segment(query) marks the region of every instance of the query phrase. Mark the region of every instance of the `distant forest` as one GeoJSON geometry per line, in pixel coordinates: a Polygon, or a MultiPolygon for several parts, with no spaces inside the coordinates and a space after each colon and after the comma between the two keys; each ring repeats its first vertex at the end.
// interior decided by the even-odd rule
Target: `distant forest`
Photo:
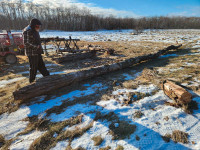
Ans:
{"type": "Polygon", "coordinates": [[[0,2],[0,29],[8,29],[21,30],[28,25],[30,20],[33,18],[38,18],[43,24],[43,29],[52,30],[78,31],[91,31],[103,29],[113,30],[114,29],[134,29],[138,30],[149,29],[200,29],[200,17],[162,17],[164,16],[156,17],[130,18],[117,18],[113,16],[108,17],[97,15],[91,14],[89,10],[85,9],[79,9],[74,6],[70,8],[51,8],[46,6],[33,4],[34,3],[25,3],[21,2],[15,3],[10,3],[0,2]]]}

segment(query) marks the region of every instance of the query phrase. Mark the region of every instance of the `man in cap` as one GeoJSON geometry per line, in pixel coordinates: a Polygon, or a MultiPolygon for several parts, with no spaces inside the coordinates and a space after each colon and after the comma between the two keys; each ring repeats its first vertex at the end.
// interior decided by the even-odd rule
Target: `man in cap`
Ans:
{"type": "Polygon", "coordinates": [[[43,60],[41,54],[43,54],[44,53],[41,45],[41,41],[39,33],[39,30],[42,24],[38,19],[32,19],[30,23],[23,31],[23,37],[25,48],[25,55],[28,56],[30,67],[29,78],[29,82],[31,83],[35,80],[37,72],[38,69],[43,76],[47,76],[50,75],[48,70],[46,68],[43,60]]]}

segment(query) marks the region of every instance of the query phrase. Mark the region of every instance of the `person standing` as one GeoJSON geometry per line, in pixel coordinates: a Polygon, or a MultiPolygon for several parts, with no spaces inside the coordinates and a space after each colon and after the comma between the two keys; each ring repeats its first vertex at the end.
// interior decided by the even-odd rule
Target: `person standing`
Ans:
{"type": "Polygon", "coordinates": [[[31,23],[23,30],[23,41],[25,48],[25,54],[28,58],[30,67],[29,70],[29,81],[30,83],[34,82],[36,77],[37,71],[38,69],[43,76],[47,76],[51,74],[49,72],[46,68],[41,54],[44,54],[41,44],[41,41],[39,33],[40,28],[42,24],[38,19],[33,19],[29,22],[31,23]]]}

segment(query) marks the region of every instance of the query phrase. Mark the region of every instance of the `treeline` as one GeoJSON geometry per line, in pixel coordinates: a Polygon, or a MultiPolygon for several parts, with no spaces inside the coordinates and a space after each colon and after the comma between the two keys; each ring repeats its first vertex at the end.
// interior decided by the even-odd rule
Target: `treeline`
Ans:
{"type": "Polygon", "coordinates": [[[77,31],[90,31],[102,29],[106,29],[110,30],[115,29],[135,29],[139,30],[144,29],[200,29],[200,17],[151,17],[145,18],[147,17],[139,18],[117,18],[112,16],[108,17],[101,16],[99,15],[95,15],[91,14],[89,10],[85,9],[79,9],[74,6],[70,8],[58,7],[60,8],[51,8],[47,6],[39,5],[34,4],[30,2],[24,3],[22,0],[16,3],[4,2],[0,2],[0,29],[9,29],[20,30],[24,28],[29,22],[32,18],[36,18],[40,19],[43,24],[43,29],[54,30],[77,31]]]}

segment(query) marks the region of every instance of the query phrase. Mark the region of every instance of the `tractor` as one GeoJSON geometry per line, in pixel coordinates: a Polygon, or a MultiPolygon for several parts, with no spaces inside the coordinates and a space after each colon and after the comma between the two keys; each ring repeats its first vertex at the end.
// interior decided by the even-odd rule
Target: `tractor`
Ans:
{"type": "Polygon", "coordinates": [[[10,31],[2,30],[4,31],[0,33],[0,57],[3,57],[4,61],[9,64],[15,64],[17,62],[17,58],[16,55],[21,54],[23,54],[24,48],[23,42],[23,38],[22,33],[11,33],[10,31]]]}

